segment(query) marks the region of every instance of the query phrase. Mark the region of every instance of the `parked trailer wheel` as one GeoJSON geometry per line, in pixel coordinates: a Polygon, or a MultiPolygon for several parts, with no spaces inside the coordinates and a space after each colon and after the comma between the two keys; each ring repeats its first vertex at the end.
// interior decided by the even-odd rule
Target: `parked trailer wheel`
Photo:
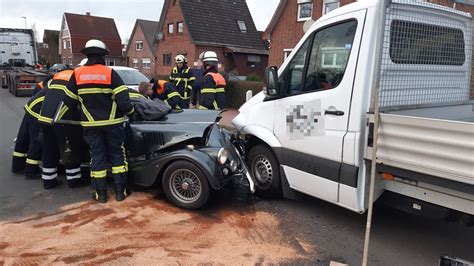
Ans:
{"type": "Polygon", "coordinates": [[[210,189],[207,179],[201,170],[191,162],[180,160],[172,163],[167,167],[163,175],[162,184],[163,189],[166,196],[173,204],[181,208],[190,209],[198,209],[205,205],[209,199],[211,190],[210,189]]]}
{"type": "Polygon", "coordinates": [[[266,197],[277,198],[281,197],[282,193],[281,181],[279,169],[279,165],[276,158],[271,150],[266,146],[261,144],[253,147],[250,150],[248,158],[248,163],[250,170],[256,181],[257,193],[261,196],[266,197]]]}

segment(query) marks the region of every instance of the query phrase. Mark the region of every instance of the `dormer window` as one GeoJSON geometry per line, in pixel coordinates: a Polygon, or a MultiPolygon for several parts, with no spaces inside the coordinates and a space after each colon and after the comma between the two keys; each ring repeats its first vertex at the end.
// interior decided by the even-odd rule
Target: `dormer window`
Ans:
{"type": "Polygon", "coordinates": [[[143,50],[143,41],[136,41],[135,43],[136,47],[136,51],[140,51],[143,50]]]}
{"type": "Polygon", "coordinates": [[[297,17],[297,21],[304,21],[309,20],[312,18],[313,4],[312,0],[298,0],[297,5],[298,3],[298,10],[297,17]]]}
{"type": "Polygon", "coordinates": [[[247,32],[247,28],[245,22],[246,21],[239,20],[237,21],[239,28],[239,30],[242,32],[247,32]]]}

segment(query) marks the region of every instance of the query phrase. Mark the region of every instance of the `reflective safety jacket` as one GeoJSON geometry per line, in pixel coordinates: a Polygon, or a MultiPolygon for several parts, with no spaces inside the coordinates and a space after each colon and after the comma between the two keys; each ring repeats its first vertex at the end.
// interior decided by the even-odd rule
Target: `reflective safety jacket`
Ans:
{"type": "Polygon", "coordinates": [[[44,101],[38,121],[44,124],[53,124],[53,122],[63,119],[77,121],[79,120],[79,113],[77,107],[77,97],[69,98],[67,96],[74,96],[71,92],[71,86],[70,82],[74,74],[74,70],[65,70],[55,74],[50,81],[46,91],[44,101]]]}
{"type": "Polygon", "coordinates": [[[34,95],[41,90],[45,88],[45,86],[44,81],[40,81],[42,82],[37,83],[33,91],[33,95],[34,95]]]}
{"type": "Polygon", "coordinates": [[[46,88],[39,91],[32,96],[24,107],[25,110],[27,114],[37,119],[39,119],[40,115],[40,113],[45,97],[45,95],[47,91],[47,89],[46,88]]]}
{"type": "Polygon", "coordinates": [[[223,76],[215,70],[211,70],[210,72],[206,73],[202,80],[201,87],[199,103],[199,109],[205,109],[220,110],[225,107],[225,92],[226,82],[223,76]]]}
{"type": "Polygon", "coordinates": [[[71,80],[72,86],[71,95],[67,94],[73,99],[75,98],[80,102],[81,110],[81,125],[85,127],[99,127],[115,125],[119,125],[125,121],[124,114],[131,115],[134,111],[133,107],[130,101],[128,89],[124,84],[119,75],[112,68],[99,64],[87,65],[74,69],[74,75],[71,80]]]}
{"type": "Polygon", "coordinates": [[[186,66],[181,69],[174,67],[171,74],[169,78],[170,82],[172,82],[181,96],[182,100],[189,101],[192,95],[193,84],[195,79],[193,72],[190,68],[186,66]]]}
{"type": "Polygon", "coordinates": [[[182,105],[185,103],[184,102],[181,98],[179,93],[176,90],[172,83],[169,82],[164,80],[158,80],[157,82],[153,84],[152,90],[153,90],[152,98],[157,98],[163,101],[169,105],[172,109],[181,109],[186,107],[182,105]]]}

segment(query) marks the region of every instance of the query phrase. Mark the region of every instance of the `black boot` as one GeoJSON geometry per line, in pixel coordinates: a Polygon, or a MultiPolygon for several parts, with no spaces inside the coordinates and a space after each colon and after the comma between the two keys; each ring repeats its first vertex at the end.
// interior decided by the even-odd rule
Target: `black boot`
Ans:
{"type": "Polygon", "coordinates": [[[27,157],[23,157],[13,156],[12,160],[12,164],[11,171],[14,173],[21,173],[25,170],[26,158],[27,157]]]}
{"type": "Polygon", "coordinates": [[[83,179],[81,178],[77,179],[72,179],[67,181],[68,183],[69,188],[76,188],[86,186],[90,184],[88,183],[83,179]]]}
{"type": "Polygon", "coordinates": [[[93,194],[93,199],[101,203],[106,203],[107,201],[107,191],[105,190],[95,190],[93,194]]]}
{"type": "Polygon", "coordinates": [[[121,184],[117,184],[116,183],[115,188],[116,201],[122,201],[131,194],[131,190],[125,186],[121,184]]]}
{"type": "Polygon", "coordinates": [[[25,171],[24,170],[25,179],[36,179],[41,178],[41,170],[39,166],[38,165],[26,164],[25,171]]]}
{"type": "Polygon", "coordinates": [[[43,185],[44,189],[51,189],[56,187],[62,184],[62,181],[59,180],[55,178],[56,179],[47,180],[43,179],[43,185]]]}

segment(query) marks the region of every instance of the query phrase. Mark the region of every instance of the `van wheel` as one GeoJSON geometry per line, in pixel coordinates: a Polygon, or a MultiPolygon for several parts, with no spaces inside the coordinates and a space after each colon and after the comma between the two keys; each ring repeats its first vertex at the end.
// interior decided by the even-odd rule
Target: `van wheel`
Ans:
{"type": "Polygon", "coordinates": [[[280,198],[282,194],[281,182],[279,169],[279,165],[273,153],[270,149],[263,145],[257,145],[250,149],[248,159],[248,163],[252,176],[255,178],[257,190],[258,195],[265,197],[280,198]]]}
{"type": "Polygon", "coordinates": [[[209,199],[210,195],[210,188],[207,179],[200,169],[195,165],[187,161],[180,160],[172,163],[166,169],[163,175],[162,184],[163,190],[168,200],[178,207],[188,209],[198,209],[205,205],[209,199]]]}

